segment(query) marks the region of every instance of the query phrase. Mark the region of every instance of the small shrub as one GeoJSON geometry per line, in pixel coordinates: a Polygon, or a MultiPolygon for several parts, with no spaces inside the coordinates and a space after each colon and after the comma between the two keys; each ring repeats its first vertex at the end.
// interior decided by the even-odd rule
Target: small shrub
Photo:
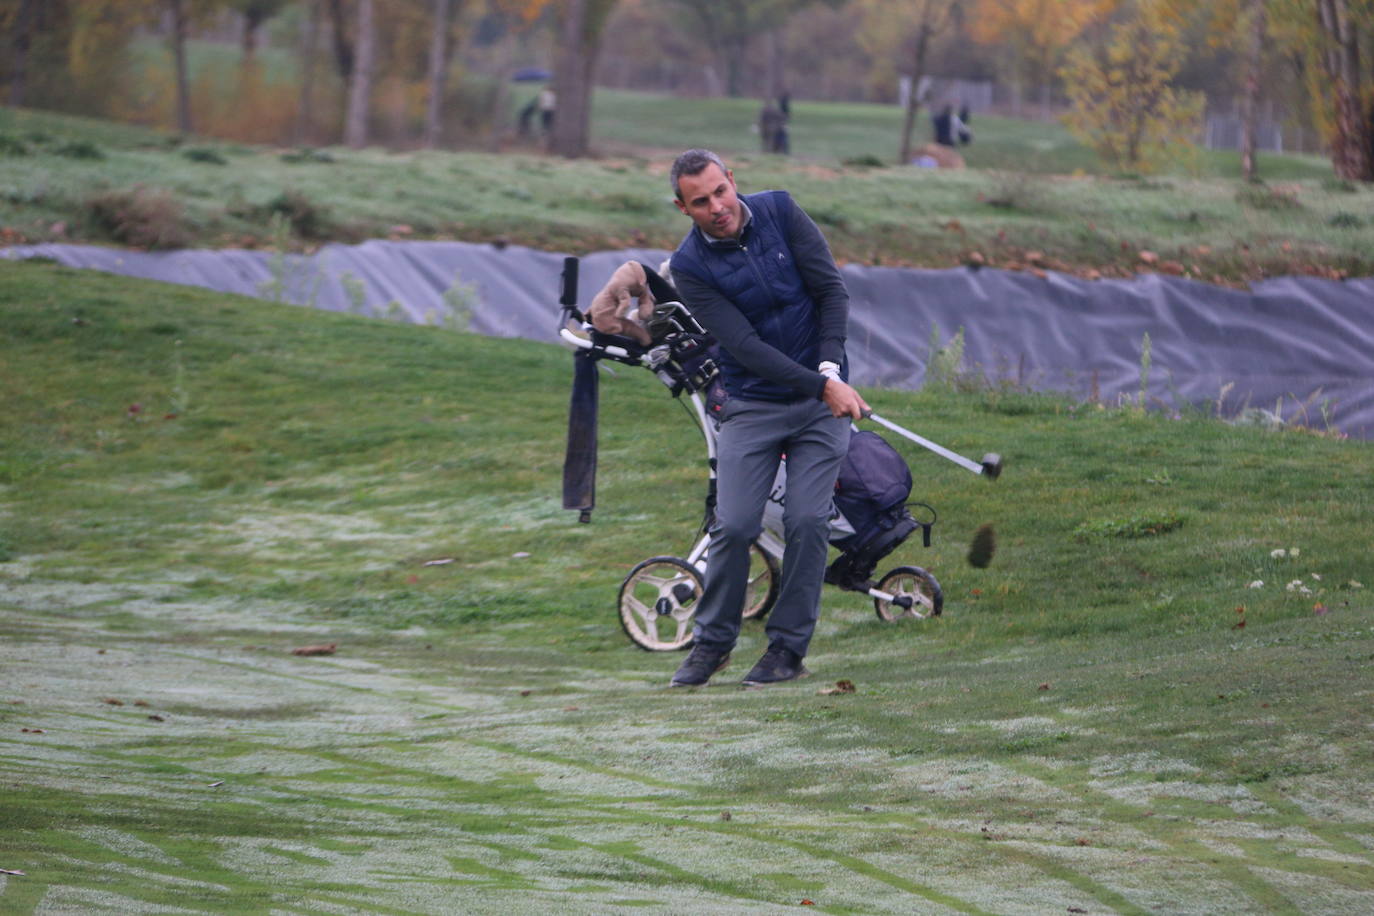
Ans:
{"type": "Polygon", "coordinates": [[[28,155],[29,151],[27,144],[22,140],[7,134],[0,134],[0,156],[21,156],[28,155]]]}
{"type": "Polygon", "coordinates": [[[1028,212],[1038,209],[1040,203],[1039,192],[1036,182],[1028,181],[1024,175],[1016,173],[998,173],[993,176],[993,186],[986,192],[980,194],[980,200],[987,205],[1000,209],[1028,212]]]}
{"type": "Polygon", "coordinates": [[[332,221],[328,208],[313,202],[303,193],[293,190],[286,190],[271,200],[261,208],[262,214],[269,218],[275,215],[283,217],[289,224],[294,234],[303,239],[323,239],[329,236],[332,221]]]}
{"type": "Polygon", "coordinates": [[[1296,189],[1273,188],[1257,183],[1243,185],[1236,193],[1235,198],[1241,204],[1255,209],[1275,211],[1299,209],[1301,205],[1298,198],[1296,189]]]}
{"type": "Polygon", "coordinates": [[[886,167],[887,163],[879,157],[873,154],[863,154],[863,155],[852,157],[842,160],[842,164],[847,167],[859,169],[878,168],[886,167]]]}
{"type": "Polygon", "coordinates": [[[960,328],[947,344],[941,346],[939,326],[932,326],[932,331],[924,385],[928,388],[951,390],[969,390],[964,383],[966,381],[963,363],[964,347],[964,328],[960,328]]]}
{"type": "Polygon", "coordinates": [[[182,155],[187,159],[194,162],[217,165],[227,165],[227,160],[214,148],[194,147],[182,150],[182,155]]]}
{"type": "Polygon", "coordinates": [[[1334,176],[1328,176],[1322,179],[1321,184],[1322,189],[1329,192],[1342,193],[1356,193],[1359,189],[1354,182],[1334,176]]]}
{"type": "Polygon", "coordinates": [[[833,207],[820,206],[811,208],[808,212],[817,223],[842,231],[849,229],[851,222],[848,216],[838,209],[833,207]]]}
{"type": "Polygon", "coordinates": [[[102,160],[106,158],[102,149],[97,145],[89,141],[72,141],[55,148],[54,153],[70,158],[92,160],[102,160]]]}
{"type": "Polygon", "coordinates": [[[1349,212],[1341,211],[1333,215],[1329,220],[1329,225],[1338,228],[1347,228],[1354,229],[1361,228],[1364,224],[1363,220],[1358,216],[1349,212]]]}
{"type": "Polygon", "coordinates": [[[332,155],[326,152],[309,148],[301,149],[282,153],[280,157],[282,161],[291,164],[314,163],[331,164],[336,161],[332,155]]]}
{"type": "Polygon", "coordinates": [[[191,236],[186,226],[181,203],[170,192],[138,186],[130,190],[112,190],[93,195],[83,203],[83,213],[95,231],[117,242],[131,246],[151,249],[184,247],[191,236]]]}
{"type": "Polygon", "coordinates": [[[598,195],[591,200],[591,206],[596,210],[608,212],[622,212],[644,214],[656,213],[660,208],[659,202],[653,197],[635,193],[619,192],[610,192],[598,195]]]}

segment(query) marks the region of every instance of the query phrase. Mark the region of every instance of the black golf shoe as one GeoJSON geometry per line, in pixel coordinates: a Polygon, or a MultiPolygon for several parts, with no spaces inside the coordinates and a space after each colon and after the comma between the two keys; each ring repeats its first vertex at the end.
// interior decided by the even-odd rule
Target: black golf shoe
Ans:
{"type": "Polygon", "coordinates": [[[804,666],[803,657],[788,649],[779,643],[774,643],[770,647],[742,681],[744,686],[752,687],[784,682],[808,676],[810,672],[804,666]]]}
{"type": "Polygon", "coordinates": [[[722,650],[702,644],[696,644],[670,680],[670,687],[693,687],[705,685],[713,675],[727,666],[730,660],[730,650],[722,650]]]}

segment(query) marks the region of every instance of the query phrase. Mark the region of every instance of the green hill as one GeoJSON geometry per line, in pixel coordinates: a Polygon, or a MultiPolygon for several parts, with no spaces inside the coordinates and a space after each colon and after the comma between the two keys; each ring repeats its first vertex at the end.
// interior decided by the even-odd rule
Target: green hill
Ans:
{"type": "MultiPolygon", "coordinates": [[[[5,912],[199,910],[214,912],[776,912],[808,902],[824,912],[1360,912],[1374,904],[1369,665],[1374,656],[1367,522],[1374,504],[1367,442],[1082,405],[1011,390],[865,392],[880,412],[964,453],[1000,450],[1008,468],[995,484],[904,445],[922,498],[940,511],[930,550],[911,539],[889,562],[926,566],[945,585],[946,615],[929,623],[882,624],[866,599],[829,590],[806,681],[770,690],[667,690],[678,656],[640,652],[621,635],[614,611],[618,581],[638,559],[687,549],[700,516],[705,456],[689,420],[648,372],[604,377],[599,510],[582,526],[557,501],[571,358],[557,347],[323,313],[32,263],[0,263],[0,354],[8,409],[0,417],[0,776],[4,781],[0,906],[5,912]],[[982,522],[996,525],[1000,550],[986,571],[966,565],[967,541],[982,522]],[[295,656],[292,649],[332,644],[333,655],[295,656]]],[[[761,650],[761,626],[748,625],[740,654],[761,650]]]]}
{"type": "MultiPolygon", "coordinates": [[[[665,103],[659,96],[621,94],[602,101],[608,156],[571,162],[542,156],[533,147],[494,152],[275,149],[163,134],[102,122],[0,108],[0,241],[12,242],[87,241],[142,247],[304,247],[376,237],[459,239],[578,253],[628,247],[674,247],[688,224],[672,205],[666,175],[674,151],[642,144],[665,133],[650,116],[665,103]]],[[[797,143],[809,142],[817,158],[785,159],[751,153],[745,100],[673,101],[673,138],[722,145],[745,192],[780,186],[789,189],[822,226],[838,258],[859,263],[937,267],[976,263],[1005,268],[1123,277],[1151,269],[1213,282],[1236,283],[1279,274],[1374,275],[1374,220],[1369,219],[1369,190],[1323,177],[1327,165],[1311,158],[1273,159],[1269,184],[1242,184],[1222,168],[1149,177],[1083,174],[1083,152],[1056,126],[987,119],[966,171],[871,166],[891,144],[893,112],[874,106],[798,106],[797,143]]]]}

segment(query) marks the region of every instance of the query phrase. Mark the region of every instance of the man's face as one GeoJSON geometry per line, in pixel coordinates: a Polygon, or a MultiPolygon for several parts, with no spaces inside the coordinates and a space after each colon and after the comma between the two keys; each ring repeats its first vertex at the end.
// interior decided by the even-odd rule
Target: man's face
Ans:
{"type": "Polygon", "coordinates": [[[675,202],[679,210],[690,217],[703,232],[714,238],[732,238],[738,236],[742,226],[742,207],[736,192],[736,186],[731,170],[722,170],[716,163],[711,163],[698,174],[680,176],[678,182],[680,196],[675,202]]]}

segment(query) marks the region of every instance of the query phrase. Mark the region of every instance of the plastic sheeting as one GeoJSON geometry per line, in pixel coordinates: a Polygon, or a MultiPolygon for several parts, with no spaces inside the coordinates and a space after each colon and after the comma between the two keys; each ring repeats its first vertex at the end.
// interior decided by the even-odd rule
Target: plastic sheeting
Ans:
{"type": "MultiPolygon", "coordinates": [[[[1228,385],[1221,413],[1233,416],[1249,405],[1319,426],[1326,422],[1355,437],[1374,438],[1374,277],[1341,282],[1293,276],[1265,281],[1246,292],[1172,277],[1146,274],[1129,280],[1088,281],[1052,272],[1046,276],[986,269],[914,270],[850,265],[842,268],[852,299],[849,351],[854,383],[915,390],[922,384],[934,330],[943,344],[964,329],[964,367],[995,380],[1114,402],[1139,393],[1144,335],[1151,344],[1147,397],[1157,405],[1214,404],[1228,385]]],[[[450,242],[372,241],[356,246],[331,245],[310,256],[282,256],[266,252],[194,250],[152,253],[73,245],[23,246],[0,252],[6,258],[47,257],[64,264],[337,310],[357,309],[360,299],[374,315],[397,309],[413,322],[432,322],[449,313],[444,294],[460,284],[476,292],[470,330],[493,336],[554,340],[561,255],[524,248],[450,242]]],[[[668,253],[658,250],[624,250],[582,257],[578,300],[585,305],[618,265],[633,257],[656,267],[668,253]]]]}

